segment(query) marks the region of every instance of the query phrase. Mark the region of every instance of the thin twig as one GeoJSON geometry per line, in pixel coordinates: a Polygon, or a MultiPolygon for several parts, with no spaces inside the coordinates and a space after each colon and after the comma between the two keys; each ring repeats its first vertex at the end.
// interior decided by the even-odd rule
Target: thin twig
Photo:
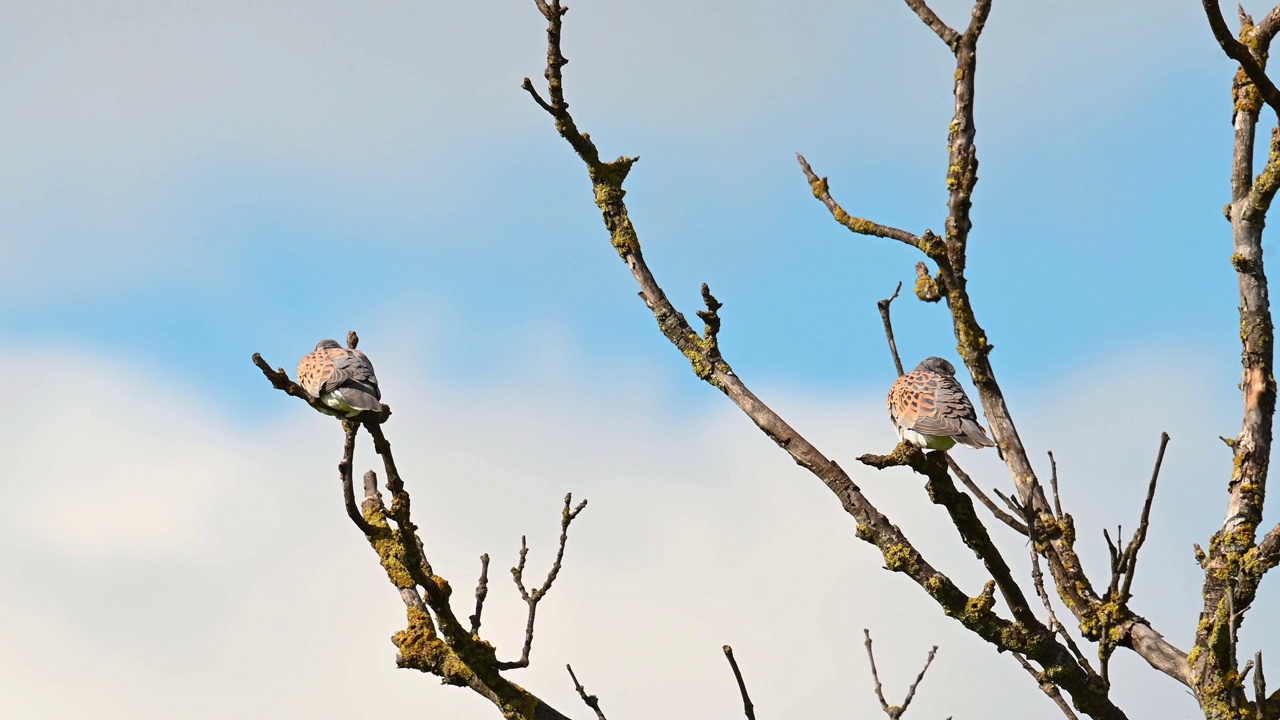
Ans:
{"type": "Polygon", "coordinates": [[[710,291],[708,284],[703,283],[701,287],[701,294],[706,310],[700,310],[696,312],[697,316],[704,321],[704,329],[703,338],[707,356],[709,358],[708,367],[713,367],[722,361],[721,355],[718,343],[718,336],[721,326],[721,319],[718,312],[723,306],[710,291]]]}
{"type": "Polygon", "coordinates": [[[876,696],[886,714],[893,716],[890,712],[891,708],[886,699],[883,692],[882,684],[879,678],[875,662],[872,646],[872,639],[868,629],[864,628],[864,644],[868,658],[876,696]]]}
{"type": "Polygon", "coordinates": [[[583,701],[590,709],[594,711],[598,720],[608,720],[600,708],[598,697],[594,695],[589,695],[576,677],[570,665],[566,664],[566,668],[572,679],[575,689],[583,701]]]}
{"type": "Polygon", "coordinates": [[[345,509],[348,516],[364,535],[371,537],[375,531],[374,527],[368,523],[357,506],[355,500],[352,473],[355,441],[360,425],[350,421],[343,422],[345,436],[343,454],[338,466],[342,485],[345,509]]]}
{"type": "MultiPolygon", "coordinates": [[[[1117,593],[1120,579],[1125,564],[1121,552],[1105,528],[1102,531],[1109,553],[1111,576],[1109,584],[1108,593],[1108,597],[1114,597],[1117,593]]],[[[1118,526],[1117,529],[1117,540],[1119,537],[1122,529],[1118,526]]]]}
{"type": "Polygon", "coordinates": [[[814,196],[826,206],[836,221],[854,233],[897,240],[908,245],[921,248],[921,238],[904,230],[887,226],[862,218],[849,215],[833,198],[830,192],[828,179],[824,177],[820,178],[816,175],[802,154],[797,153],[797,158],[810,185],[814,196]]]}
{"type": "Polygon", "coordinates": [[[1055,684],[1043,678],[1041,673],[1037,672],[1033,666],[1019,653],[1012,653],[1014,657],[1019,663],[1037,682],[1040,688],[1059,708],[1069,720],[1079,720],[1055,684]]]}
{"type": "Polygon", "coordinates": [[[1048,456],[1051,463],[1051,477],[1050,479],[1055,519],[1062,519],[1063,513],[1060,498],[1058,480],[1058,473],[1056,461],[1052,451],[1048,451],[1048,456]]]}
{"type": "Polygon", "coordinates": [[[960,38],[960,34],[940,19],[927,5],[923,0],[905,0],[907,5],[912,9],[929,28],[935,32],[942,41],[954,50],[960,38]]]}
{"type": "Polygon", "coordinates": [[[1061,637],[1082,669],[1091,677],[1099,677],[1067,629],[1058,619],[1052,605],[1049,595],[1045,586],[1044,578],[1040,565],[1040,550],[1037,546],[1039,541],[1037,534],[1038,528],[1032,518],[1031,512],[1028,508],[1024,513],[1030,530],[1030,544],[1031,574],[1034,586],[1048,617],[1048,626],[1050,630],[1061,637]]]}
{"type": "Polygon", "coordinates": [[[538,604],[547,594],[560,571],[567,541],[567,532],[570,524],[587,505],[587,501],[583,500],[576,507],[572,506],[572,493],[565,495],[562,514],[561,529],[557,553],[542,585],[531,590],[525,586],[523,577],[528,550],[526,538],[522,536],[517,566],[511,569],[513,580],[528,608],[526,621],[525,638],[520,659],[513,661],[501,661],[496,664],[499,669],[526,668],[529,664],[529,657],[534,634],[536,612],[538,604]]]}
{"type": "MultiPolygon", "coordinates": [[[[1021,535],[1028,536],[1029,532],[1027,526],[1012,515],[1004,511],[997,505],[990,498],[956,462],[949,454],[947,460],[949,468],[954,472],[961,482],[996,518],[1021,535]]],[[[1005,498],[1009,502],[1013,502],[1009,499],[1005,498]]]]}
{"type": "Polygon", "coordinates": [[[749,696],[742,674],[734,656],[732,648],[728,645],[723,645],[723,651],[730,665],[739,689],[744,708],[744,713],[747,720],[755,720],[754,706],[749,696]]]}
{"type": "Polygon", "coordinates": [[[1155,494],[1159,475],[1166,448],[1170,438],[1167,432],[1162,432],[1158,453],[1141,514],[1139,524],[1125,552],[1126,566],[1124,570],[1125,577],[1120,592],[1120,598],[1125,602],[1130,596],[1130,591],[1136,567],[1137,555],[1146,538],[1149,522],[1149,517],[1155,494]]]}
{"type": "Polygon", "coordinates": [[[936,645],[930,649],[923,667],[908,689],[902,705],[890,705],[885,698],[881,682],[878,676],[872,645],[872,640],[869,630],[864,628],[864,644],[868,658],[876,695],[881,705],[882,709],[891,720],[896,720],[902,716],[913,699],[919,684],[922,680],[935,657],[938,649],[936,645]]]}
{"type": "Polygon", "coordinates": [[[490,557],[487,553],[483,553],[480,558],[482,567],[481,572],[475,592],[476,603],[474,614],[469,617],[472,635],[477,635],[481,624],[481,617],[484,603],[487,596],[488,588],[488,570],[490,561],[490,557]]]}
{"type": "Polygon", "coordinates": [[[901,377],[905,373],[896,345],[890,314],[890,306],[893,300],[898,298],[903,282],[899,281],[891,297],[877,301],[877,306],[883,322],[888,344],[897,373],[901,377]]]}
{"type": "Polygon", "coordinates": [[[917,676],[910,686],[902,704],[899,716],[906,711],[916,692],[917,688],[935,657],[938,648],[935,644],[930,650],[927,655],[926,662],[917,676]]]}
{"type": "Polygon", "coordinates": [[[1002,502],[1014,512],[1021,514],[1025,514],[1026,508],[1020,505],[1019,503],[1009,496],[1005,494],[997,488],[993,488],[993,491],[1002,502]]]}
{"type": "Polygon", "coordinates": [[[1254,678],[1254,683],[1256,710],[1256,716],[1257,720],[1265,720],[1266,707],[1267,703],[1266,688],[1266,684],[1263,671],[1262,653],[1260,650],[1255,653],[1254,664],[1255,671],[1254,678]]]}

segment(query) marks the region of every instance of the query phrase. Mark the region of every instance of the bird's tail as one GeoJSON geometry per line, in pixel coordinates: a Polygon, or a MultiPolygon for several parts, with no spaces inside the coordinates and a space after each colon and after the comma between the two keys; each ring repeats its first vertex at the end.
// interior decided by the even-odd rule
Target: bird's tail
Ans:
{"type": "Polygon", "coordinates": [[[954,437],[957,442],[971,448],[978,449],[985,447],[994,447],[996,444],[987,434],[980,424],[965,419],[962,423],[962,432],[954,437]]]}
{"type": "Polygon", "coordinates": [[[354,410],[365,411],[381,411],[382,406],[373,389],[363,383],[349,382],[337,391],[345,402],[354,410]]]}

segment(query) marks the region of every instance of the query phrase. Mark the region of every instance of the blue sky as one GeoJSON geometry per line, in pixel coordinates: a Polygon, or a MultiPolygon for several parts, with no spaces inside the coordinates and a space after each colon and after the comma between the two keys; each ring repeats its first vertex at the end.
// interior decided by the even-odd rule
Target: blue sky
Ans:
{"type": "MultiPolygon", "coordinates": [[[[763,547],[779,565],[811,543],[854,542],[846,519],[668,347],[609,244],[581,164],[518,84],[542,73],[544,26],[531,1],[129,5],[127,9],[72,2],[0,8],[0,135],[1,329],[15,351],[5,368],[25,380],[20,399],[42,409],[15,446],[24,448],[4,486],[20,496],[0,518],[0,535],[35,554],[6,565],[56,627],[114,654],[121,647],[169,683],[166,617],[130,593],[196,566],[216,569],[210,637],[245,626],[245,652],[270,654],[278,597],[269,579],[307,566],[273,567],[253,543],[303,536],[364,573],[368,561],[312,481],[331,474],[330,433],[269,387],[248,361],[255,350],[288,369],[320,339],[358,330],[419,459],[482,485],[448,490],[461,508],[508,496],[517,507],[451,526],[440,545],[468,558],[545,518],[520,513],[562,492],[561,474],[588,488],[601,523],[667,539],[587,539],[584,562],[605,587],[629,587],[611,557],[697,580],[683,547],[704,545],[746,567],[763,547]],[[66,601],[60,573],[92,564],[120,584],[110,594],[139,630],[99,638],[104,609],[66,601]],[[173,520],[144,532],[110,519],[140,507],[173,520]],[[47,528],[21,512],[69,502],[47,528]],[[773,505],[823,519],[801,533],[773,505]],[[580,459],[555,452],[586,437],[601,448],[580,459]],[[136,478],[182,478],[193,490],[158,490],[136,478]],[[268,509],[231,509],[268,483],[268,509]],[[662,508],[673,492],[691,504],[673,518],[662,508]],[[110,438],[145,449],[134,457],[111,446],[110,438]],[[703,458],[706,438],[722,449],[703,458]]],[[[1100,525],[1133,520],[1087,502],[1086,488],[1123,493],[1135,512],[1159,430],[1170,429],[1187,452],[1159,530],[1180,573],[1163,580],[1195,593],[1188,548],[1210,533],[1230,462],[1215,435],[1235,433],[1239,350],[1227,222],[1231,71],[1193,3],[1087,1],[1071,5],[997,3],[980,49],[977,124],[981,166],[969,259],[970,294],[993,345],[995,367],[1036,451],[1054,447],[1080,470],[1079,516],[1100,525]]],[[[722,347],[739,374],[804,430],[829,439],[843,461],[893,440],[880,403],[892,375],[875,302],[906,281],[893,315],[904,361],[955,351],[946,310],[911,297],[916,251],[891,241],[851,236],[813,199],[793,155],[802,151],[848,211],[917,232],[942,230],[952,62],[947,50],[900,2],[778,3],[576,2],[566,20],[567,92],[574,114],[607,155],[640,155],[626,189],[650,267],[690,319],[703,281],[724,301],[722,347]]],[[[834,598],[873,574],[894,600],[867,604],[853,622],[886,625],[911,591],[882,578],[871,550],[853,544],[848,568],[798,564],[830,581],[834,598]]],[[[391,672],[404,707],[435,698],[383,665],[397,609],[384,595],[350,596],[342,578],[324,591],[390,615],[390,628],[349,627],[336,645],[375,636],[366,673],[391,672]]],[[[236,701],[296,711],[306,699],[215,671],[216,680],[248,689],[236,701]]],[[[712,585],[663,609],[672,623],[726,602],[712,585]]],[[[584,635],[560,640],[568,661],[591,653],[602,675],[618,661],[584,635]]],[[[1192,604],[1153,598],[1153,613],[1177,618],[1178,641],[1194,626],[1192,604]]],[[[579,586],[560,619],[590,621],[594,588],[579,586]]],[[[780,596],[730,618],[743,628],[799,599],[780,596]]],[[[939,619],[914,638],[923,649],[941,635],[974,652],[939,619]]],[[[918,495],[884,490],[926,532],[918,495]]],[[[292,617],[287,643],[327,627],[319,610],[314,624],[292,617]]],[[[963,25],[967,4],[951,0],[933,5],[951,23],[963,25]]],[[[820,714],[838,691],[789,707],[820,714]]],[[[644,694],[615,672],[611,697],[644,694]]],[[[163,702],[122,716],[168,716],[163,702]]],[[[828,618],[844,618],[837,602],[819,598],[828,618]]],[[[1008,481],[986,461],[988,485],[1008,481]]]]}
{"type": "MultiPolygon", "coordinates": [[[[16,261],[6,274],[15,300],[0,316],[5,332],[22,342],[75,343],[148,359],[187,382],[218,382],[241,403],[273,408],[243,364],[244,352],[260,349],[283,362],[316,338],[368,326],[388,311],[423,317],[448,329],[431,350],[451,373],[478,381],[518,362],[507,340],[552,324],[595,363],[665,354],[668,382],[683,383],[679,357],[665,350],[610,252],[578,162],[517,85],[523,75],[539,76],[539,16],[513,3],[444,13],[463,16],[455,28],[396,3],[359,15],[336,7],[305,14],[242,10],[266,25],[265,31],[197,32],[202,13],[175,10],[106,18],[70,11],[25,18],[38,29],[13,51],[46,60],[57,51],[39,44],[58,29],[85,34],[88,66],[69,68],[19,57],[7,67],[10,78],[59,72],[57,83],[11,82],[10,106],[30,109],[8,136],[20,159],[8,185],[16,261]],[[498,58],[456,56],[463,78],[440,83],[440,35],[471,29],[483,12],[491,34],[455,39],[454,46],[504,50],[498,58]],[[211,86],[128,72],[173,61],[211,86]],[[145,44],[174,31],[192,33],[194,48],[145,44]],[[373,43],[384,23],[401,23],[382,46],[373,43]],[[254,45],[292,41],[310,55],[254,45]],[[17,135],[47,127],[34,143],[17,135]]],[[[802,150],[850,210],[917,231],[940,228],[945,211],[941,144],[950,112],[947,51],[894,4],[799,7],[776,28],[768,4],[746,4],[734,17],[735,40],[697,34],[719,26],[719,15],[660,3],[644,10],[582,5],[567,28],[569,100],[606,152],[642,156],[629,184],[631,208],[652,263],[681,307],[692,312],[699,282],[708,281],[727,305],[725,342],[741,373],[815,388],[879,386],[887,373],[883,351],[864,346],[878,324],[873,302],[913,275],[911,249],[845,234],[810,196],[792,154],[802,150]],[[695,28],[660,38],[658,28],[607,43],[621,28],[672,15],[695,28]],[[704,67],[695,43],[710,43],[704,67]],[[658,59],[655,43],[677,48],[658,59]]],[[[976,305],[998,349],[997,366],[1009,380],[1033,382],[1079,361],[1155,342],[1215,351],[1234,335],[1226,227],[1217,212],[1225,200],[1229,113],[1222,102],[1230,69],[1191,12],[1169,17],[1112,17],[1110,27],[1093,26],[1078,12],[1007,8],[993,15],[979,77],[979,146],[982,163],[970,264],[976,305]],[[1068,29],[1039,42],[1022,39],[1015,22],[1065,23],[1068,29]],[[1060,60],[1088,45],[1089,57],[1060,60]]],[[[907,357],[952,350],[942,311],[906,300],[896,306],[907,357]]]]}

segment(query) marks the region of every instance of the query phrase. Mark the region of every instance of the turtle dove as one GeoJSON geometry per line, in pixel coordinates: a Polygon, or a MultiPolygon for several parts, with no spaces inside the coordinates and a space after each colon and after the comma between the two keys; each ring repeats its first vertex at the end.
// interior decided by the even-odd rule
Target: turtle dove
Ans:
{"type": "Polygon", "coordinates": [[[955,370],[951,363],[939,357],[927,357],[912,371],[898,378],[891,387],[887,399],[889,415],[901,440],[921,448],[935,450],[948,450],[958,443],[977,449],[996,445],[978,422],[974,408],[955,376],[955,370]]]}
{"type": "Polygon", "coordinates": [[[344,348],[335,340],[327,339],[317,344],[314,351],[302,358],[298,365],[297,372],[299,383],[305,390],[336,412],[330,413],[351,418],[365,411],[378,411],[382,409],[378,384],[371,362],[365,354],[358,350],[344,348]]]}

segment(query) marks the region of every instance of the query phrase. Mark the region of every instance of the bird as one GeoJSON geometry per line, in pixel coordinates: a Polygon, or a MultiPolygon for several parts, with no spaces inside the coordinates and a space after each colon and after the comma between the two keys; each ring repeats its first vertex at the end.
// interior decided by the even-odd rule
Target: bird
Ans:
{"type": "Polygon", "coordinates": [[[300,386],[334,412],[328,413],[351,418],[365,411],[382,411],[380,390],[373,367],[368,357],[361,351],[343,347],[335,340],[327,339],[319,342],[313,351],[299,361],[297,372],[300,386]]]}
{"type": "Polygon", "coordinates": [[[922,449],[947,451],[959,443],[971,448],[979,449],[997,445],[978,422],[974,407],[955,377],[955,368],[949,361],[938,357],[927,357],[912,371],[901,376],[893,383],[887,398],[888,412],[900,439],[922,449]]]}

